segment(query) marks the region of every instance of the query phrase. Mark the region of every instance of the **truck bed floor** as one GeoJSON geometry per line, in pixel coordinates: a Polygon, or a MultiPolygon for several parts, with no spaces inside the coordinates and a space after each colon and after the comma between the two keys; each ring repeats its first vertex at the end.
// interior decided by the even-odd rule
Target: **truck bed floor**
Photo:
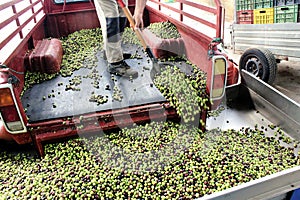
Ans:
{"type": "Polygon", "coordinates": [[[137,70],[139,74],[138,78],[130,80],[130,79],[118,76],[112,75],[107,71],[107,62],[101,56],[100,51],[97,55],[98,61],[96,69],[100,77],[97,84],[99,88],[94,87],[92,78],[86,76],[90,74],[93,71],[87,68],[82,68],[74,72],[71,77],[63,77],[60,75],[53,79],[36,85],[26,91],[25,92],[22,98],[22,103],[29,118],[29,122],[33,122],[58,118],[67,117],[102,111],[148,104],[150,103],[166,101],[166,100],[157,88],[153,84],[153,82],[150,76],[150,71],[152,67],[152,62],[148,63],[147,58],[140,48],[134,47],[128,50],[133,53],[137,50],[142,57],[142,58],[127,59],[126,62],[130,65],[132,69],[137,70]],[[89,100],[93,92],[96,95],[101,95],[109,99],[107,102],[99,105],[95,102],[89,100]],[[66,91],[66,87],[74,77],[80,78],[81,82],[78,86],[73,86],[79,91],[70,89],[66,91]],[[114,88],[116,86],[120,90],[123,97],[121,101],[113,100],[114,88]]]}

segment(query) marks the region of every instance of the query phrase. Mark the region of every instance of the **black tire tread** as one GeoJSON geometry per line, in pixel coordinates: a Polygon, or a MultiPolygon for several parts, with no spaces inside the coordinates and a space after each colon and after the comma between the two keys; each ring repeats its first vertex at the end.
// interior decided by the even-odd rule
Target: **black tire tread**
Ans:
{"type": "Polygon", "coordinates": [[[267,60],[268,60],[269,68],[269,77],[267,83],[271,85],[274,83],[276,77],[277,71],[277,64],[276,59],[270,50],[266,49],[260,49],[264,54],[267,60]]]}
{"type": "Polygon", "coordinates": [[[250,49],[246,49],[245,51],[242,55],[239,62],[239,66],[240,70],[243,69],[244,65],[246,62],[249,55],[255,55],[260,61],[264,67],[263,68],[263,77],[259,77],[268,84],[272,84],[275,80],[277,71],[277,63],[275,58],[271,51],[267,49],[261,48],[260,49],[254,48],[248,48],[250,49]]]}

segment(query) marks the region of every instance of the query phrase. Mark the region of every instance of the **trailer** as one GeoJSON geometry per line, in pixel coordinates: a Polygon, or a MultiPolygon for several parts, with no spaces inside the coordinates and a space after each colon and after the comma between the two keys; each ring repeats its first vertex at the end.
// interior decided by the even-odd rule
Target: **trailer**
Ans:
{"type": "MultiPolygon", "coordinates": [[[[272,86],[271,87],[283,95],[287,102],[294,102],[284,108],[290,109],[296,104],[298,108],[299,101],[297,94],[291,94],[292,88],[297,87],[297,73],[292,72],[296,77],[289,76],[289,78],[294,84],[287,87],[283,86],[279,81],[276,81],[278,66],[282,62],[287,64],[283,67],[294,69],[296,72],[299,64],[299,43],[300,39],[299,14],[299,2],[295,1],[235,1],[234,14],[234,18],[231,30],[231,46],[234,53],[240,55],[238,62],[240,71],[244,70],[252,74],[272,86]],[[291,63],[287,63],[290,59],[291,63]]],[[[246,85],[252,85],[251,89],[260,90],[260,94],[266,99],[275,107],[283,110],[282,103],[282,98],[267,94],[263,95],[263,89],[258,89],[258,85],[253,85],[255,81],[249,80],[246,85]]],[[[296,134],[299,129],[288,123],[292,120],[279,119],[279,116],[275,117],[277,122],[296,134]],[[284,121],[286,121],[286,127],[284,121]]],[[[297,115],[291,110],[284,113],[291,113],[289,119],[293,118],[297,115]]],[[[278,76],[280,81],[285,79],[278,76]]],[[[282,69],[284,74],[286,69],[282,69]]],[[[270,103],[262,105],[269,105],[270,103]]]]}
{"type": "MultiPolygon", "coordinates": [[[[97,105],[93,102],[88,101],[85,95],[90,94],[90,82],[81,84],[80,90],[64,90],[66,85],[75,80],[76,76],[80,74],[89,75],[84,69],[76,71],[70,77],[59,77],[36,85],[28,90],[21,96],[22,91],[25,84],[25,73],[29,70],[51,73],[60,69],[61,62],[44,62],[48,57],[44,55],[35,56],[39,49],[49,49],[55,53],[50,56],[50,60],[59,61],[65,52],[61,50],[59,38],[81,30],[100,27],[93,1],[89,0],[15,0],[0,5],[0,10],[6,18],[0,22],[1,32],[0,54],[1,58],[0,83],[0,138],[20,144],[33,143],[40,155],[44,156],[43,144],[61,140],[83,134],[90,134],[122,128],[135,124],[140,124],[160,120],[180,120],[176,110],[157,89],[153,84],[151,66],[147,61],[147,56],[141,61],[132,58],[128,61],[143,75],[143,68],[138,68],[137,62],[143,62],[150,69],[143,77],[139,77],[133,81],[117,77],[113,77],[105,71],[106,62],[98,53],[97,73],[102,75],[99,85],[100,91],[107,95],[108,103],[97,105]],[[121,102],[112,101],[112,93],[104,89],[117,85],[125,95],[121,102]],[[34,61],[42,64],[34,65],[34,61]]],[[[155,37],[147,30],[143,31],[146,41],[153,51],[156,57],[182,53],[192,63],[207,73],[207,92],[212,102],[211,108],[217,108],[226,97],[233,96],[239,106],[227,109],[217,119],[209,118],[205,110],[201,110],[199,118],[204,123],[200,123],[200,129],[205,130],[209,124],[213,126],[221,126],[217,123],[225,124],[238,129],[243,122],[248,126],[253,126],[258,124],[273,123],[283,127],[290,137],[299,140],[300,120],[299,112],[300,108],[298,103],[290,99],[264,82],[273,79],[268,76],[264,81],[238,66],[222,49],[222,41],[224,29],[224,8],[218,0],[214,1],[213,6],[197,2],[181,0],[169,3],[158,0],[149,0],[146,7],[145,20],[146,25],[157,22],[169,21],[175,25],[181,36],[180,40],[163,40],[155,37]],[[232,117],[231,123],[227,123],[228,117],[232,117]],[[206,13],[200,16],[196,13],[206,13]]],[[[299,166],[243,184],[199,198],[199,199],[263,199],[286,197],[287,193],[299,187],[299,166]]],[[[266,50],[261,53],[267,67],[275,63],[272,55],[266,50]]],[[[129,0],[129,7],[132,12],[135,4],[129,0]]]]}
{"type": "Polygon", "coordinates": [[[277,68],[277,64],[282,60],[292,60],[299,57],[299,41],[300,37],[299,10],[299,1],[235,1],[234,16],[231,33],[231,44],[234,52],[241,54],[240,64],[239,62],[240,69],[244,69],[254,74],[270,84],[272,84],[275,80],[277,68]]]}

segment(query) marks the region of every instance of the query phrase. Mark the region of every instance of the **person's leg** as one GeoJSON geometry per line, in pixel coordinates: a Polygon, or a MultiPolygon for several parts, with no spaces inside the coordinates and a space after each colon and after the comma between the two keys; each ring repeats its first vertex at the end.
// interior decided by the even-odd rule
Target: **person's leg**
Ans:
{"type": "Polygon", "coordinates": [[[104,46],[104,49],[106,53],[107,60],[109,63],[113,63],[122,61],[123,59],[121,44],[120,24],[119,15],[120,15],[117,2],[116,0],[96,0],[95,3],[97,14],[99,18],[102,30],[104,46]]]}
{"type": "Polygon", "coordinates": [[[124,13],[118,5],[116,0],[96,0],[95,3],[97,13],[102,29],[103,38],[104,44],[104,49],[106,56],[106,58],[109,63],[108,69],[110,73],[112,73],[123,76],[132,77],[137,77],[138,73],[130,68],[124,61],[124,59],[121,44],[121,32],[123,32],[126,24],[126,17],[124,13]]]}

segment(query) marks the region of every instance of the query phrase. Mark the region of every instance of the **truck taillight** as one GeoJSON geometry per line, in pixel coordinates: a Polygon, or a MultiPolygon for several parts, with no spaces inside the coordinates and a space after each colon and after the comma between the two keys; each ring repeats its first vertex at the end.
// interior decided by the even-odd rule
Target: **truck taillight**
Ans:
{"type": "Polygon", "coordinates": [[[3,88],[2,90],[1,88],[0,99],[0,107],[3,107],[10,106],[14,105],[14,103],[12,95],[9,88],[3,88]]]}
{"type": "Polygon", "coordinates": [[[4,84],[0,85],[0,117],[3,122],[5,127],[9,133],[13,134],[22,133],[26,132],[26,128],[19,109],[16,102],[12,88],[12,84],[4,84]]]}
{"type": "Polygon", "coordinates": [[[18,115],[16,115],[17,111],[14,106],[6,106],[8,107],[4,107],[0,108],[1,114],[2,112],[3,119],[7,122],[11,122],[18,121],[20,120],[18,115]]]}
{"type": "Polygon", "coordinates": [[[210,92],[210,96],[212,100],[216,100],[220,99],[224,96],[227,79],[227,61],[225,57],[223,56],[214,56],[212,62],[213,62],[212,73],[212,82],[210,92]]]}

